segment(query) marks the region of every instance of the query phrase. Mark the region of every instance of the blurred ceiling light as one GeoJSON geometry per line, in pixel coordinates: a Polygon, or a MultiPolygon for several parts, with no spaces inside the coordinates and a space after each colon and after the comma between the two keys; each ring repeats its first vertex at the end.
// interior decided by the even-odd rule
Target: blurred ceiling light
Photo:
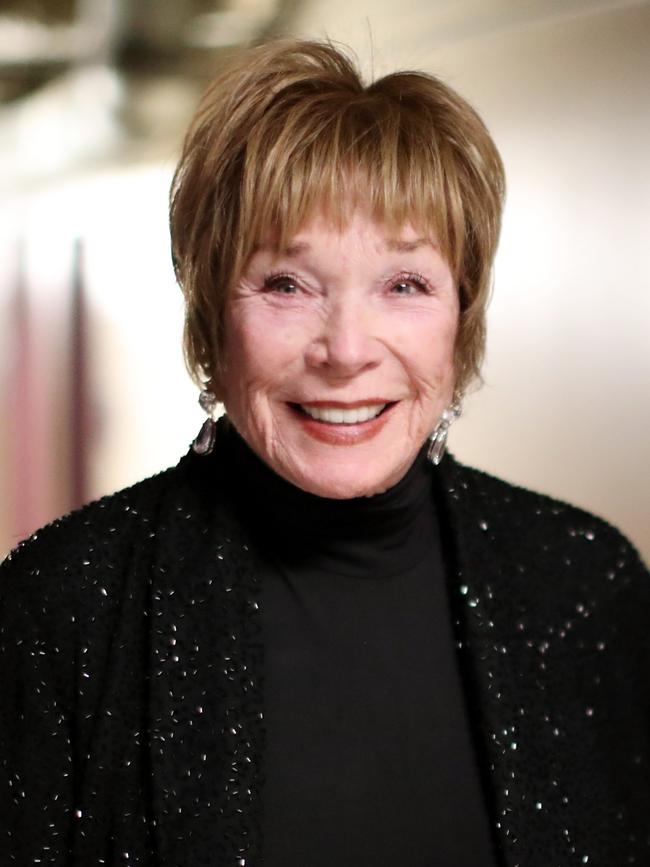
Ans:
{"type": "Polygon", "coordinates": [[[70,25],[47,25],[37,21],[10,16],[0,16],[0,65],[17,65],[30,64],[35,62],[62,61],[76,58],[79,45],[76,33],[77,27],[70,25]]]}
{"type": "Polygon", "coordinates": [[[186,44],[198,48],[221,48],[245,43],[257,36],[274,19],[278,11],[278,0],[239,0],[230,4],[228,9],[199,15],[192,18],[185,27],[184,36],[186,44]]]}
{"type": "Polygon", "coordinates": [[[0,117],[0,189],[15,191],[35,181],[41,181],[81,166],[88,161],[109,155],[124,136],[118,113],[123,103],[123,88],[118,74],[107,66],[82,66],[68,71],[18,103],[6,107],[0,117]]]}
{"type": "Polygon", "coordinates": [[[0,16],[0,68],[9,66],[18,67],[38,63],[74,62],[97,59],[104,54],[106,46],[106,30],[100,21],[94,22],[86,18],[72,25],[48,25],[35,20],[23,19],[12,16],[0,16]]]}

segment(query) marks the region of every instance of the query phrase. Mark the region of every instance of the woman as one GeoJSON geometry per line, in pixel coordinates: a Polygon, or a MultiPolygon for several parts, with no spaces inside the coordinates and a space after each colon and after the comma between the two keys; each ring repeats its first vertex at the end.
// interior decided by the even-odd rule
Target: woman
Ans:
{"type": "Polygon", "coordinates": [[[570,865],[650,864],[648,575],[632,547],[617,531],[591,515],[461,466],[443,451],[465,387],[479,374],[491,264],[497,241],[503,189],[502,162],[474,110],[440,81],[420,73],[398,73],[364,87],[350,62],[332,45],[284,41],[249,50],[217,78],[204,97],[188,133],[172,189],[171,224],[175,268],[186,299],[186,353],[209,414],[221,400],[228,418],[206,422],[191,451],[176,467],[63,518],[20,546],[2,568],[2,863],[185,865],[570,865]]]}

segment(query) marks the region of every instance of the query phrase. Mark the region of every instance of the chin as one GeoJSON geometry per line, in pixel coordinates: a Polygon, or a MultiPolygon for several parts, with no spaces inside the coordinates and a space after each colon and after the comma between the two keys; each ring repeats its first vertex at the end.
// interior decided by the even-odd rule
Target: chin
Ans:
{"type": "Polygon", "coordinates": [[[352,484],[348,482],[327,484],[320,481],[299,486],[307,492],[326,499],[335,499],[342,500],[373,496],[384,491],[387,487],[376,486],[360,484],[352,484]]]}
{"type": "Polygon", "coordinates": [[[379,474],[375,472],[360,472],[358,467],[345,468],[340,466],[334,470],[323,467],[321,472],[311,472],[294,477],[287,475],[288,480],[306,492],[328,499],[351,499],[359,497],[370,497],[384,492],[394,485],[404,474],[407,468],[402,472],[395,468],[390,472],[379,474]]]}

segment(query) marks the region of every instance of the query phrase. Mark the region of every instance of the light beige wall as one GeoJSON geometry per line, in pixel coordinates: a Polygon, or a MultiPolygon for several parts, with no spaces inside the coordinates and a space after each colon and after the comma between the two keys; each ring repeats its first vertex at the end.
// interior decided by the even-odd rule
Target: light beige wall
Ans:
{"type": "MultiPolygon", "coordinates": [[[[650,7],[646,4],[551,20],[538,14],[513,20],[505,11],[576,8],[585,2],[461,0],[457,3],[403,0],[396,18],[394,3],[383,0],[313,2],[304,3],[292,26],[295,34],[334,37],[353,45],[365,67],[371,67],[371,30],[376,73],[409,66],[437,72],[474,102],[490,126],[504,156],[509,176],[509,194],[492,307],[485,387],[467,400],[465,415],[452,434],[452,447],[460,458],[519,483],[568,499],[599,513],[623,528],[650,561],[650,396],[650,170],[650,7]],[[470,16],[471,11],[490,7],[504,14],[470,16]]],[[[70,264],[61,251],[70,250],[74,237],[85,239],[85,279],[91,325],[92,397],[96,418],[92,444],[92,496],[107,493],[178,460],[202,421],[195,393],[183,369],[180,347],[182,306],[169,261],[166,196],[175,158],[163,162],[61,180],[4,209],[12,233],[26,236],[33,263],[46,265],[50,281],[66,275],[70,264]]],[[[11,505],[0,490],[0,552],[8,548],[11,505]]],[[[0,263],[0,299],[9,300],[12,281],[7,262],[0,263]]],[[[6,466],[6,450],[0,442],[0,478],[6,466]]]]}
{"type": "Polygon", "coordinates": [[[483,15],[462,20],[481,4],[405,1],[400,3],[331,1],[304,3],[292,24],[295,35],[328,36],[353,46],[365,68],[380,73],[399,67],[423,68],[440,75],[474,103],[491,129],[506,162],[509,192],[489,322],[489,343],[484,388],[466,401],[466,413],[452,436],[452,448],[461,459],[520,483],[580,504],[621,526],[650,560],[650,12],[649,4],[482,3],[483,15]],[[519,18],[505,13],[519,5],[519,18]]]}
{"type": "MultiPolygon", "coordinates": [[[[67,466],[51,452],[65,449],[67,396],[59,393],[66,389],[69,370],[68,310],[72,251],[76,237],[83,240],[83,281],[88,319],[89,437],[89,500],[107,494],[177,462],[200,427],[203,416],[196,403],[198,394],[184,370],[181,343],[184,304],[171,267],[167,218],[167,194],[175,160],[74,176],[9,200],[15,235],[23,239],[24,288],[48,344],[38,334],[38,361],[42,392],[36,407],[43,424],[32,436],[41,480],[31,496],[36,523],[45,523],[69,509],[67,466]]],[[[13,465],[9,431],[15,420],[9,418],[0,433],[0,558],[19,541],[10,477],[23,478],[25,468],[13,465]]],[[[11,332],[11,306],[16,279],[10,256],[0,261],[0,336],[11,332]]],[[[0,403],[7,406],[10,384],[11,343],[0,343],[0,403]]],[[[10,251],[17,245],[3,240],[2,249],[10,251]]],[[[11,235],[0,220],[0,237],[11,235]]]]}

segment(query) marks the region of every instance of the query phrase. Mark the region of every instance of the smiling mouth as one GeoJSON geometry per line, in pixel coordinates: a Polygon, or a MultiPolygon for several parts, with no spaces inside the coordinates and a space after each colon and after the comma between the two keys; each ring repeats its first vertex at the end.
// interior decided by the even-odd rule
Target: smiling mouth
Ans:
{"type": "Polygon", "coordinates": [[[340,405],[320,405],[291,403],[290,406],[296,411],[309,418],[321,423],[335,425],[355,425],[371,421],[377,418],[397,402],[384,402],[376,403],[362,404],[348,408],[340,405]]]}

